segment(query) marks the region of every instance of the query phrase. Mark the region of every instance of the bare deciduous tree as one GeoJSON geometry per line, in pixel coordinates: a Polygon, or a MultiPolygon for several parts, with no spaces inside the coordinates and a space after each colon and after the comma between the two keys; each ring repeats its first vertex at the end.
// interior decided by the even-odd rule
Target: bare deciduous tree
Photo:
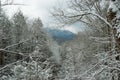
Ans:
{"type": "MultiPolygon", "coordinates": [[[[112,68],[107,69],[112,71],[109,73],[112,74],[113,74],[111,80],[113,80],[115,79],[114,68],[116,68],[118,67],[117,63],[116,64],[117,66],[112,67],[111,66],[109,65],[114,63],[108,61],[113,61],[113,59],[111,59],[111,56],[113,56],[112,58],[116,59],[114,60],[119,60],[119,55],[117,56],[115,56],[115,54],[119,54],[120,49],[119,48],[119,23],[120,25],[119,19],[120,17],[118,16],[120,12],[119,5],[119,0],[71,0],[69,4],[68,2],[68,7],[64,9],[65,8],[54,8],[52,15],[57,21],[64,24],[64,25],[76,23],[74,22],[81,22],[87,25],[87,27],[89,27],[94,31],[95,31],[92,39],[97,40],[97,42],[101,43],[105,43],[109,41],[110,42],[106,44],[111,44],[107,47],[111,47],[107,50],[107,56],[109,60],[107,61],[105,57],[104,61],[105,59],[107,63],[107,67],[111,67],[112,68]],[[107,41],[105,42],[104,38],[105,39],[106,37],[107,41]]],[[[88,70],[80,76],[79,75],[76,77],[81,77],[88,73],[101,63],[103,63],[100,61],[93,67],[88,70]]],[[[96,71],[94,76],[93,74],[93,77],[97,74],[101,73],[102,69],[101,71],[97,73],[97,71],[96,71]]],[[[117,80],[119,80],[119,76],[116,77],[118,77],[117,80]]],[[[119,71],[117,74],[119,75],[119,71]]],[[[91,79],[92,80],[94,78],[91,79]]]]}

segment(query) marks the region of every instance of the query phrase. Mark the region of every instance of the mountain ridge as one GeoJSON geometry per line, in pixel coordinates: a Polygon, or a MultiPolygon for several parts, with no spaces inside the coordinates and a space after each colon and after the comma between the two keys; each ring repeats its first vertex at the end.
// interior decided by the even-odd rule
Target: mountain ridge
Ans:
{"type": "Polygon", "coordinates": [[[60,44],[73,39],[76,37],[76,34],[68,30],[57,29],[53,28],[45,28],[45,29],[52,37],[57,43],[58,41],[58,44],[60,44]]]}

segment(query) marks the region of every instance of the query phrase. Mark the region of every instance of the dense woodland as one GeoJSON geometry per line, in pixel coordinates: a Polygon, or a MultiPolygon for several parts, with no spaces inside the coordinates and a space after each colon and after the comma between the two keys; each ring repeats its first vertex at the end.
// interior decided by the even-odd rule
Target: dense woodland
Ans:
{"type": "Polygon", "coordinates": [[[85,27],[83,31],[78,32],[77,36],[73,40],[67,41],[61,44],[57,43],[52,37],[45,29],[41,19],[39,18],[35,18],[37,19],[30,20],[25,16],[24,15],[21,10],[19,10],[10,18],[6,14],[4,10],[3,11],[4,6],[17,5],[22,5],[20,4],[13,4],[8,0],[7,1],[9,2],[3,3],[2,4],[0,0],[0,80],[120,80],[120,0],[67,0],[66,5],[68,5],[64,8],[56,6],[52,9],[51,14],[53,19],[56,24],[62,24],[62,28],[66,25],[71,25],[75,23],[85,24],[85,27]]]}

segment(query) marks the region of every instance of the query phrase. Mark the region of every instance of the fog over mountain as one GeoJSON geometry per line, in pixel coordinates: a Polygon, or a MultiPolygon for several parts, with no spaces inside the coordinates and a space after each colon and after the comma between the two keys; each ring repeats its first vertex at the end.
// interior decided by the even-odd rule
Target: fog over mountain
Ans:
{"type": "Polygon", "coordinates": [[[58,42],[60,44],[66,41],[68,41],[73,39],[78,35],[68,30],[62,29],[49,28],[45,28],[48,33],[52,36],[54,40],[58,42]]]}

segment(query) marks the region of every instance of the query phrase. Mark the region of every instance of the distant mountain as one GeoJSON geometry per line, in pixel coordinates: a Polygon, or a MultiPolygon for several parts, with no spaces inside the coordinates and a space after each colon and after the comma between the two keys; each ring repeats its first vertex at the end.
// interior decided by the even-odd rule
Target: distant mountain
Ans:
{"type": "Polygon", "coordinates": [[[56,29],[46,28],[47,32],[52,36],[55,41],[56,41],[60,44],[66,41],[68,41],[74,39],[76,36],[77,35],[67,30],[56,29]]]}

